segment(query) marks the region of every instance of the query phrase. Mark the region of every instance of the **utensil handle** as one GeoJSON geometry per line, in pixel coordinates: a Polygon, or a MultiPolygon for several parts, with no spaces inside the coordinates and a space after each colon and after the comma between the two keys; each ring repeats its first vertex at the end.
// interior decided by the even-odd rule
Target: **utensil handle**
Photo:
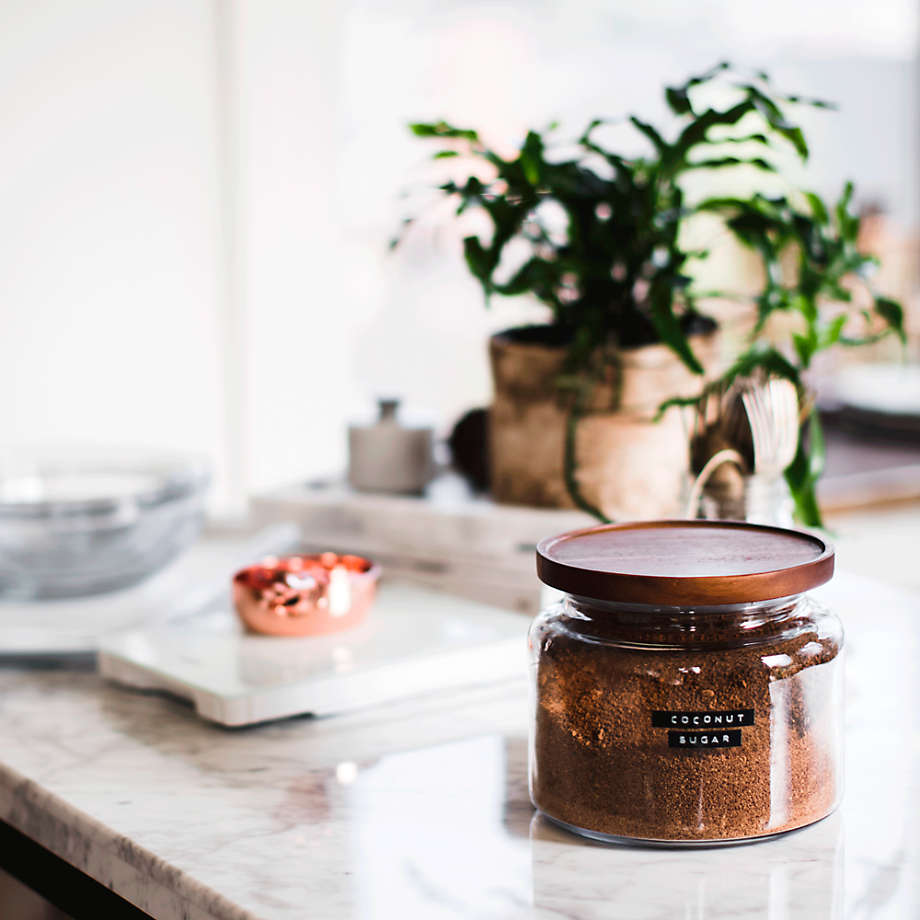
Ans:
{"type": "Polygon", "coordinates": [[[727,447],[715,453],[705,464],[693,482],[684,510],[684,517],[690,519],[695,518],[702,492],[706,484],[716,469],[725,463],[735,463],[743,472],[745,468],[744,460],[738,451],[727,447]]]}

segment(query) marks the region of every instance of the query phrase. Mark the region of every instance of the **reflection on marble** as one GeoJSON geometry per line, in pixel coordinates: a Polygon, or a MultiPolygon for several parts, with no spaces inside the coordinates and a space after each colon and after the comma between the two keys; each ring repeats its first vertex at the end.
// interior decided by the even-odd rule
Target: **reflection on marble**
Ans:
{"type": "Polygon", "coordinates": [[[526,790],[526,689],[523,682],[472,691],[444,693],[327,719],[302,719],[231,732],[204,724],[186,707],[169,699],[117,690],[87,673],[0,670],[0,816],[159,919],[363,917],[575,918],[822,920],[826,918],[911,918],[920,916],[920,739],[910,705],[919,696],[920,604],[913,596],[842,578],[829,599],[843,613],[849,633],[848,787],[841,811],[813,827],[754,845],[690,850],[610,847],[579,840],[533,814],[526,790]]]}
{"type": "Polygon", "coordinates": [[[572,891],[590,892],[578,918],[607,918],[610,904],[630,904],[630,918],[781,918],[785,920],[819,920],[842,917],[843,887],[843,831],[839,812],[820,823],[791,834],[755,844],[686,850],[655,848],[572,847],[570,835],[536,814],[531,825],[534,897],[535,907],[564,914],[571,910],[572,891]]]}

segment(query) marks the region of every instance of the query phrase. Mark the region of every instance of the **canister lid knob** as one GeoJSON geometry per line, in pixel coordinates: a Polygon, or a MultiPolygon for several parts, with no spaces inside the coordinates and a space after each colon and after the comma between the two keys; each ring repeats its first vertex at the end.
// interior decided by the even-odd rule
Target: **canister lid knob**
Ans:
{"type": "Polygon", "coordinates": [[[378,398],[379,420],[382,421],[395,419],[400,403],[399,398],[386,397],[388,398],[378,398]]]}

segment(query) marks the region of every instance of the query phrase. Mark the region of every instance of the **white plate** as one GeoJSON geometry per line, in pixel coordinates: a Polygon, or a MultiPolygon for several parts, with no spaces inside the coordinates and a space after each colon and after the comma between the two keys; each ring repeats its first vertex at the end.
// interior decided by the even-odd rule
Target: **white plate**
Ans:
{"type": "Polygon", "coordinates": [[[855,364],[841,369],[833,380],[833,388],[836,398],[844,406],[868,413],[920,417],[920,365],[892,363],[855,364]]]}

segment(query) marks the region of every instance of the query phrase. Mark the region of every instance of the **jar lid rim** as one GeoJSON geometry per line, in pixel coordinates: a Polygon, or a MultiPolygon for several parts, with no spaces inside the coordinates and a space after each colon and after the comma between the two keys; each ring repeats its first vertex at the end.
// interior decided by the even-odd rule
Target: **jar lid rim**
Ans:
{"type": "Polygon", "coordinates": [[[812,532],[737,521],[662,520],[608,524],[568,532],[540,541],[536,551],[537,574],[545,584],[568,593],[601,600],[670,605],[743,603],[798,595],[830,580],[833,574],[835,553],[832,543],[812,532]]]}

